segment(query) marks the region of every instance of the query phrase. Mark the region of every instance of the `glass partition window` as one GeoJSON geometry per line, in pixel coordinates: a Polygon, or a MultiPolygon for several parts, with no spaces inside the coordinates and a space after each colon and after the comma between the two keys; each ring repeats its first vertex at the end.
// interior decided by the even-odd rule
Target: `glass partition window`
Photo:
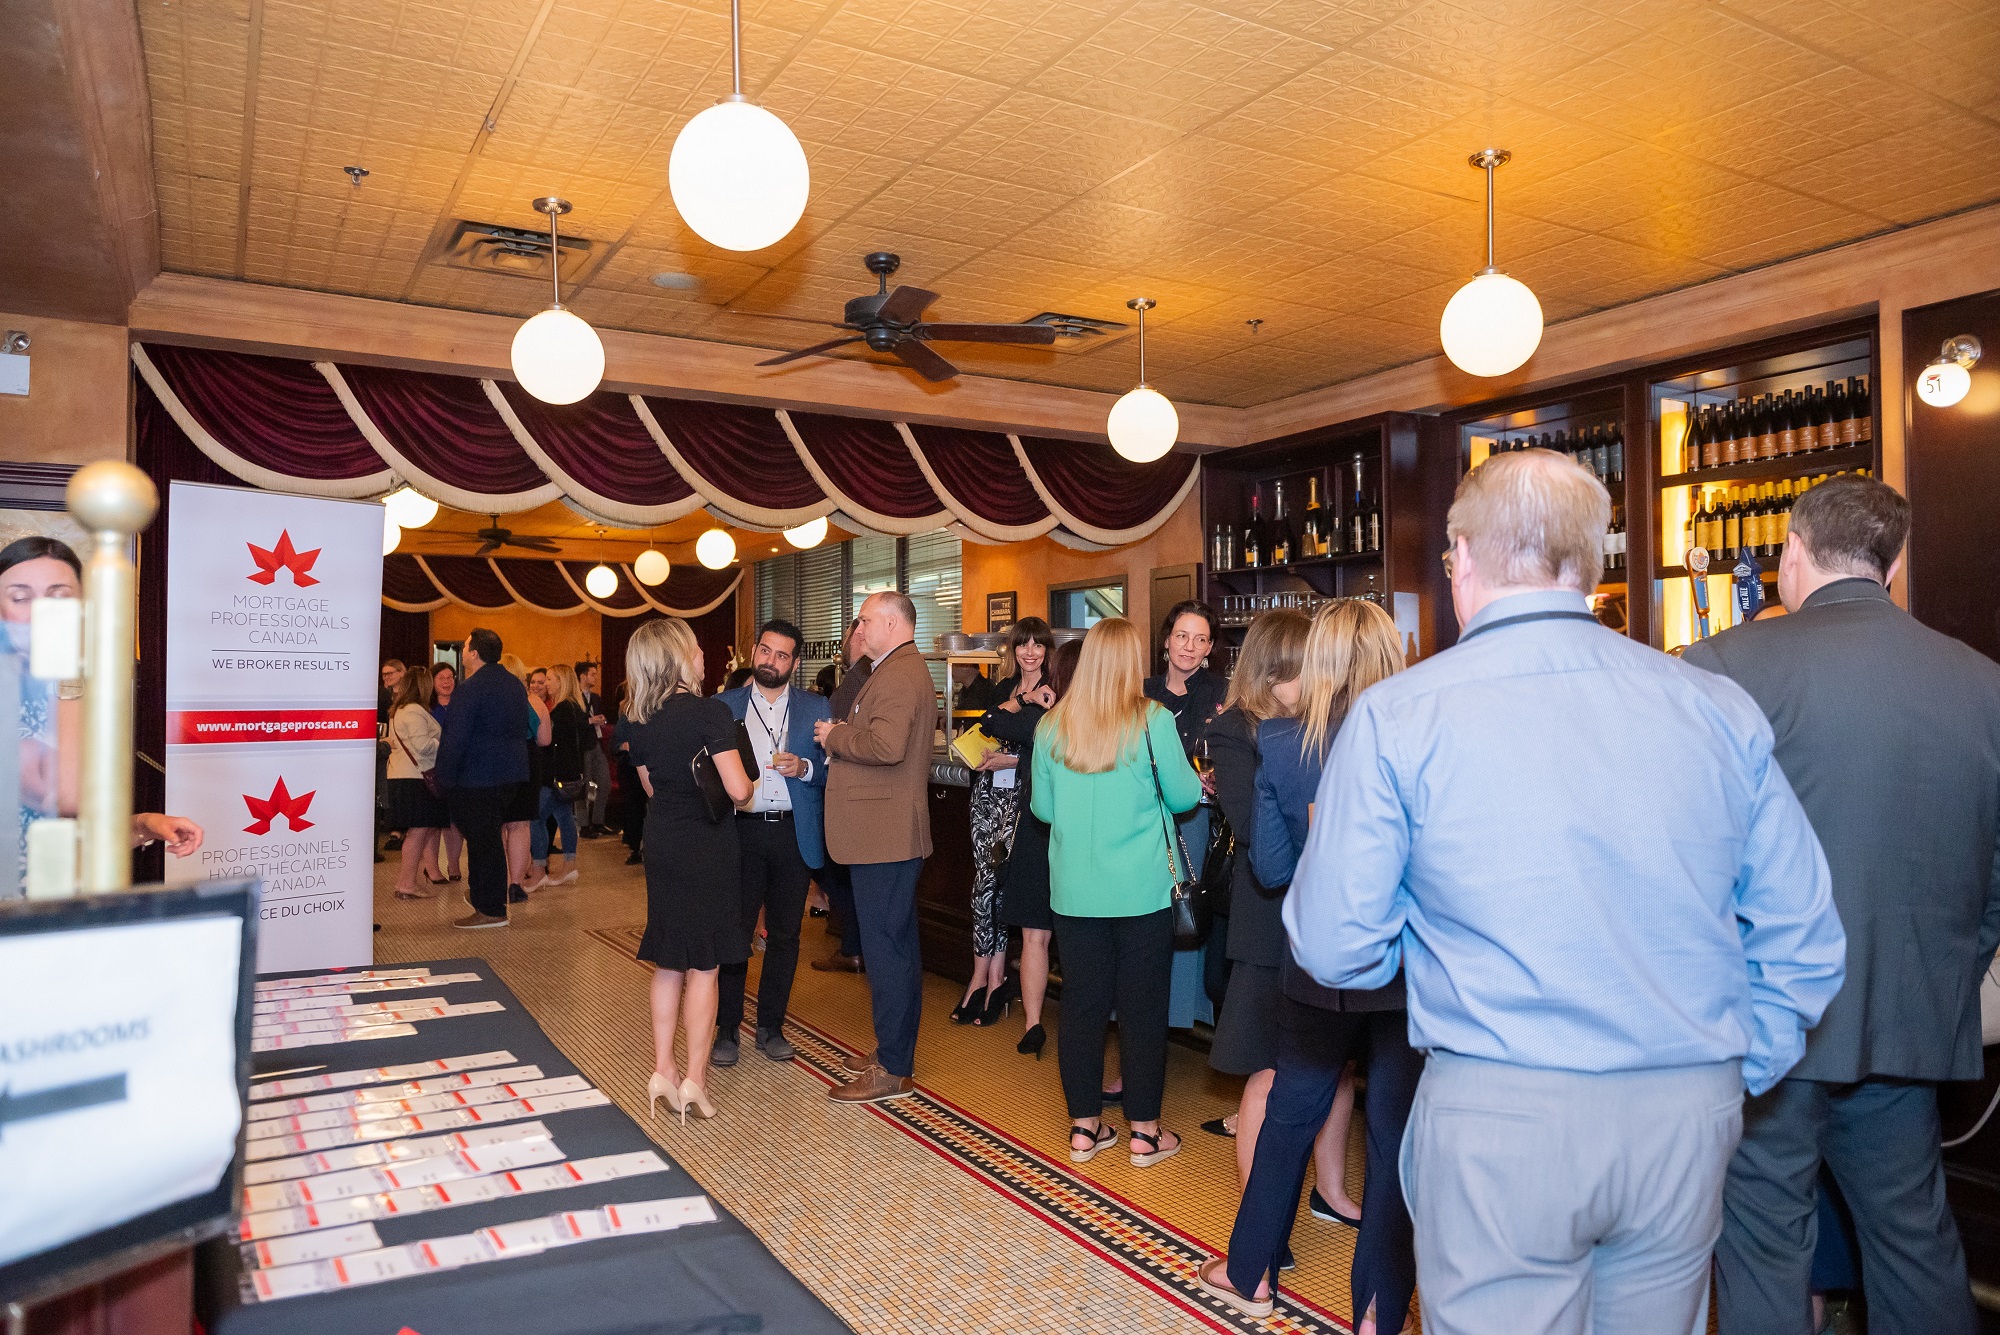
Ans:
{"type": "Polygon", "coordinates": [[[1124,616],[1126,609],[1126,589],[1123,580],[1113,583],[1051,588],[1049,595],[1050,619],[1052,626],[1059,628],[1085,629],[1106,618],[1124,616]]]}

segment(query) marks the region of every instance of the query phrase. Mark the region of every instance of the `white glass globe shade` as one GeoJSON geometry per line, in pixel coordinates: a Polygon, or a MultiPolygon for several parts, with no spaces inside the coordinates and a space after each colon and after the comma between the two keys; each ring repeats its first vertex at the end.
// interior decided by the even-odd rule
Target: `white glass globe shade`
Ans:
{"type": "Polygon", "coordinates": [[[736,557],[736,545],[730,533],[718,528],[706,531],[697,539],[696,554],[699,561],[706,569],[719,570],[728,566],[736,557]]]}
{"type": "Polygon", "coordinates": [[[640,582],[649,586],[656,586],[665,582],[670,574],[670,562],[664,554],[653,548],[640,553],[633,564],[633,572],[640,582]]]}
{"type": "Polygon", "coordinates": [[[1114,404],[1107,418],[1107,432],[1112,446],[1119,455],[1133,462],[1143,463],[1155,461],[1167,454],[1178,438],[1178,415],[1172,403],[1164,396],[1143,385],[1128,392],[1114,404]]]}
{"type": "Polygon", "coordinates": [[[688,226],[710,244],[733,251],[756,251],[778,242],[795,227],[807,203],[810,182],[808,162],[798,139],[778,116],[749,102],[725,101],[700,112],[679,132],[669,159],[669,185],[674,204],[688,226]]]}
{"type": "Polygon", "coordinates": [[[406,529],[422,528],[436,517],[440,509],[440,504],[405,485],[387,496],[384,502],[386,510],[397,525],[406,529]]]}
{"type": "Polygon", "coordinates": [[[1960,402],[1970,390],[1971,380],[1968,370],[1954,361],[1943,361],[1927,366],[1920,375],[1917,386],[1918,397],[1929,406],[1947,408],[1960,402]]]}
{"type": "Polygon", "coordinates": [[[521,325],[512,342],[511,366],[522,388],[541,401],[553,404],[572,404],[594,391],[602,381],[606,359],[600,338],[589,324],[565,309],[552,308],[535,315],[521,325]]]}
{"type": "Polygon", "coordinates": [[[1443,312],[1440,329],[1442,345],[1448,358],[1465,373],[1484,377],[1500,376],[1518,368],[1534,354],[1543,332],[1543,315],[1538,300],[1526,285],[1501,273],[1480,273],[1456,292],[1443,312]]]}
{"type": "Polygon", "coordinates": [[[825,539],[829,527],[827,518],[822,516],[795,527],[784,530],[783,535],[790,545],[799,549],[810,549],[817,546],[825,539]]]}
{"type": "Polygon", "coordinates": [[[594,566],[587,572],[585,580],[585,589],[593,597],[601,599],[611,597],[618,589],[618,579],[615,571],[601,563],[594,566]]]}
{"type": "Polygon", "coordinates": [[[399,545],[403,531],[396,521],[393,514],[385,505],[382,555],[386,556],[395,551],[399,545]]]}

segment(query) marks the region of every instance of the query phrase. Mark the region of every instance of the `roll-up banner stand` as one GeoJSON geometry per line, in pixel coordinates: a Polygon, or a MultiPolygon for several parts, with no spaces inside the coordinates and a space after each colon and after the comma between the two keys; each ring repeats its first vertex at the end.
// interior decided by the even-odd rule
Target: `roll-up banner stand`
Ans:
{"type": "Polygon", "coordinates": [[[207,832],[195,872],[206,879],[258,878],[262,881],[257,969],[261,972],[361,965],[372,961],[373,848],[383,510],[380,504],[177,482],[169,490],[166,808],[199,822],[207,832]]]}

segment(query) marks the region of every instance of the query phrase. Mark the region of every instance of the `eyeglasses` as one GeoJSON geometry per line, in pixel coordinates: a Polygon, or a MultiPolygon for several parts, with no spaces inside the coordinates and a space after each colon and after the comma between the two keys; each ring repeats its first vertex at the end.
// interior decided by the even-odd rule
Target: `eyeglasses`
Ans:
{"type": "Polygon", "coordinates": [[[1442,564],[1448,579],[1455,578],[1454,550],[1448,549],[1441,554],[1442,564]]]}

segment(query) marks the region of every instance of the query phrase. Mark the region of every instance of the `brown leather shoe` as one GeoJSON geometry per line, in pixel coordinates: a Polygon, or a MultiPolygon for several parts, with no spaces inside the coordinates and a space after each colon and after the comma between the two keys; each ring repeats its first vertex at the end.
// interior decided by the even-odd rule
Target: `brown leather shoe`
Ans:
{"type": "Polygon", "coordinates": [[[830,1101],[847,1104],[878,1103],[909,1096],[915,1092],[916,1087],[913,1078],[894,1076],[878,1065],[871,1067],[853,1081],[829,1092],[830,1101]]]}
{"type": "Polygon", "coordinates": [[[469,915],[454,921],[453,927],[464,930],[471,930],[506,927],[509,920],[505,917],[490,916],[476,911],[469,915]]]}
{"type": "Polygon", "coordinates": [[[841,1059],[842,1070],[850,1076],[863,1075],[876,1066],[876,1052],[872,1050],[866,1054],[844,1053],[841,1059]]]}
{"type": "Polygon", "coordinates": [[[829,972],[864,973],[865,969],[861,957],[842,954],[837,950],[825,957],[812,960],[810,966],[814,971],[829,972]]]}

